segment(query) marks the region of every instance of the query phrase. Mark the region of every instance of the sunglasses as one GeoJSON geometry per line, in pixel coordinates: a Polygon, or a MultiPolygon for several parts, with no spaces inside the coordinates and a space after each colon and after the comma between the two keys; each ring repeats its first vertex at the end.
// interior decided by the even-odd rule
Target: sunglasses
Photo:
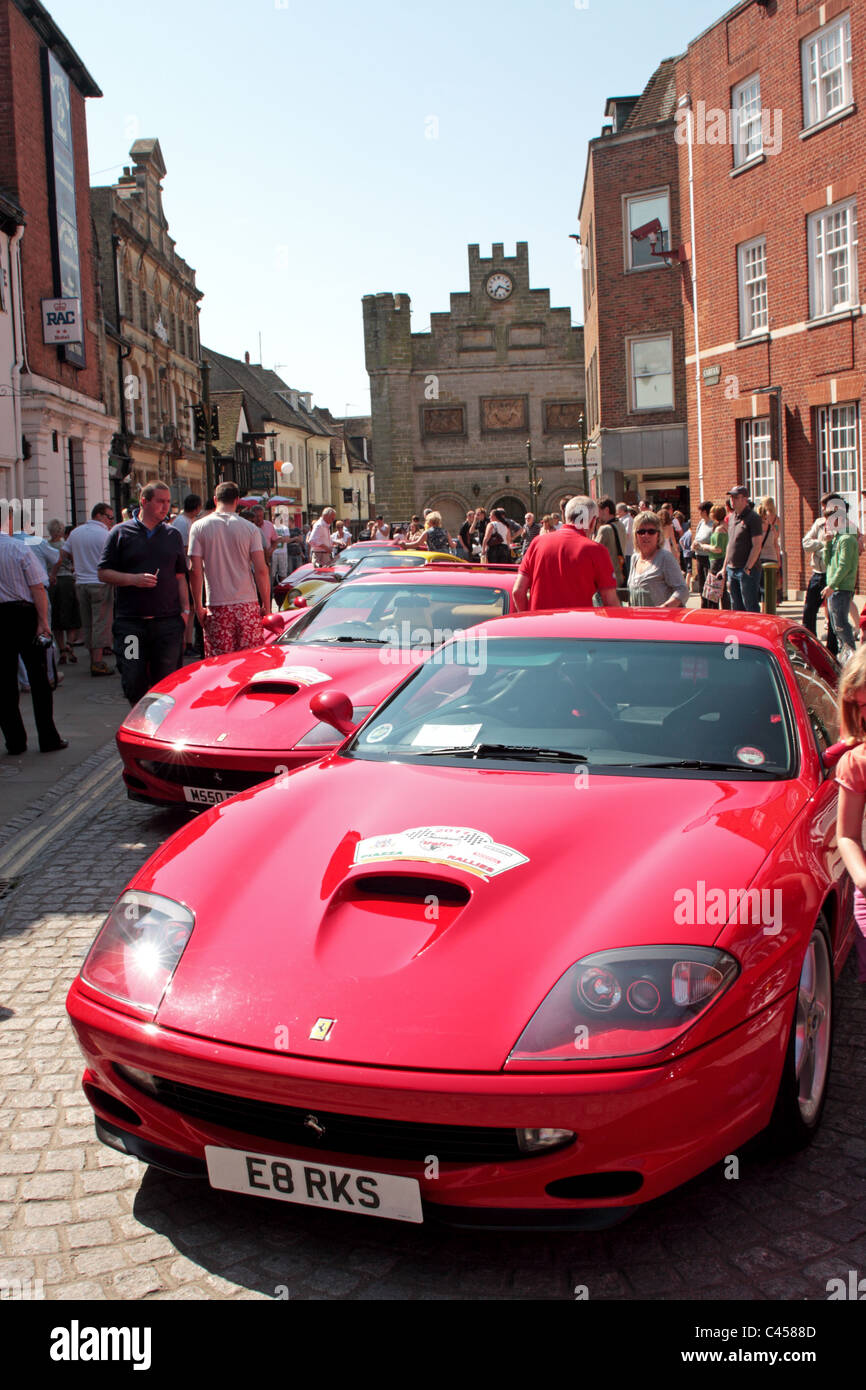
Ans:
{"type": "Polygon", "coordinates": [[[660,534],[657,528],[644,528],[636,531],[636,536],[652,536],[660,534]]]}

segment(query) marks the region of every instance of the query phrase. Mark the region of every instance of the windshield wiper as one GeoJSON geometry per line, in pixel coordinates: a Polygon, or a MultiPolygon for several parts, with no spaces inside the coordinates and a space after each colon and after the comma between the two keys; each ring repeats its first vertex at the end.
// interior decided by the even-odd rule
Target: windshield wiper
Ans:
{"type": "Polygon", "coordinates": [[[554,748],[488,743],[481,743],[471,747],[445,747],[417,750],[416,756],[450,755],[470,758],[497,757],[527,758],[531,760],[543,760],[548,759],[573,763],[585,763],[589,760],[585,755],[554,748]]]}
{"type": "Polygon", "coordinates": [[[630,763],[613,763],[608,766],[617,767],[643,769],[677,769],[719,771],[746,772],[762,775],[776,776],[773,770],[761,767],[754,767],[741,763],[731,763],[708,761],[696,759],[672,759],[649,762],[630,763]]]}
{"type": "Polygon", "coordinates": [[[343,635],[339,636],[321,637],[310,636],[304,641],[299,639],[298,645],[308,644],[312,645],[319,644],[347,643],[358,644],[386,645],[385,640],[371,637],[343,635]]]}

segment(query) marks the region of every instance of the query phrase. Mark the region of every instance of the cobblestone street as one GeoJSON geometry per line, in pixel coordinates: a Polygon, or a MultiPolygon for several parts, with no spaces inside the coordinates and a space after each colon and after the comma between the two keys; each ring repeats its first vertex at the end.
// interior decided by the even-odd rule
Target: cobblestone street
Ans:
{"type": "MultiPolygon", "coordinates": [[[[45,845],[0,902],[2,985],[0,1008],[0,1279],[42,1279],[45,1299],[570,1299],[583,1288],[588,1299],[825,1300],[827,1280],[866,1270],[866,1051],[866,1001],[849,962],[837,993],[837,1032],[832,1085],[822,1128],[813,1147],[795,1159],[771,1163],[741,1152],[738,1180],[726,1179],[722,1164],[610,1232],[591,1234],[477,1234],[328,1214],[213,1191],[201,1183],[172,1178],[107,1149],[94,1138],[92,1113],[80,1089],[81,1060],[63,1009],[66,991],[107,908],[142,862],[184,819],[128,802],[115,775],[97,805],[84,803],[78,820],[45,845]]],[[[5,840],[41,824],[58,801],[57,789],[5,831],[5,840]]],[[[79,779],[114,767],[111,748],[79,769],[79,779]]]]}

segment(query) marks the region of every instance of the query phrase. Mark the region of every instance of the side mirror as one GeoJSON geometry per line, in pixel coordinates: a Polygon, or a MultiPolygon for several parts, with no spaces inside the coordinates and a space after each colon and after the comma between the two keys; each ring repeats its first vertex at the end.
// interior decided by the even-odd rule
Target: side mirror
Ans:
{"type": "Polygon", "coordinates": [[[286,625],[287,619],[281,614],[274,613],[265,616],[262,621],[262,625],[267,631],[276,635],[282,632],[286,625]]]}
{"type": "Polygon", "coordinates": [[[840,741],[826,748],[821,754],[821,763],[825,770],[830,770],[836,765],[844,753],[850,750],[851,744],[847,741],[840,741]]]}
{"type": "Polygon", "coordinates": [[[357,727],[353,721],[354,713],[352,704],[348,696],[342,692],[334,690],[328,690],[315,693],[310,700],[310,710],[316,718],[334,728],[344,737],[352,733],[357,727]]]}
{"type": "Polygon", "coordinates": [[[305,609],[307,605],[305,598],[302,596],[297,596],[292,602],[291,606],[296,609],[305,609]]]}

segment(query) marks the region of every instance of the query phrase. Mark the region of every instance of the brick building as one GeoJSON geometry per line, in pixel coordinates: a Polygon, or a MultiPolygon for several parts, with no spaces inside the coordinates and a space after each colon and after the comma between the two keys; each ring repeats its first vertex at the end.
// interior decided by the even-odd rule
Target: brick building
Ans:
{"type": "MultiPolygon", "coordinates": [[[[0,498],[22,497],[21,477],[16,477],[16,466],[20,466],[21,456],[20,391],[20,345],[23,340],[23,318],[20,293],[20,242],[25,220],[23,209],[0,189],[0,498]]],[[[13,529],[17,528],[21,518],[13,519],[13,529]]]]}
{"type": "Polygon", "coordinates": [[[661,63],[640,96],[609,98],[604,112],[608,122],[589,146],[579,215],[584,306],[584,340],[588,426],[599,494],[635,501],[638,497],[688,507],[689,493],[682,293],[683,275],[679,260],[660,254],[681,245],[678,149],[675,143],[676,58],[661,63]],[[657,237],[631,235],[657,222],[657,237]]]}
{"type": "Polygon", "coordinates": [[[858,277],[857,210],[866,196],[866,7],[831,0],[778,3],[739,4],[689,45],[677,68],[677,147],[684,209],[683,234],[691,246],[684,322],[689,403],[689,449],[693,490],[718,499],[735,479],[748,483],[753,496],[771,495],[779,502],[789,590],[803,589],[807,577],[800,541],[817,514],[820,493],[831,488],[844,493],[858,510],[863,480],[861,420],[866,344],[858,277]],[[690,163],[693,171],[694,223],[689,225],[687,196],[690,163]],[[696,317],[691,303],[692,275],[697,301],[696,317]]]}
{"type": "Polygon", "coordinates": [[[18,247],[25,340],[17,345],[13,369],[20,391],[20,440],[11,470],[15,496],[42,501],[45,519],[55,515],[75,522],[85,519],[94,503],[108,496],[108,453],[117,424],[103,405],[104,351],[90,210],[85,101],[102,94],[70,44],[38,0],[0,0],[0,186],[23,210],[26,222],[18,247]],[[81,341],[47,342],[52,330],[43,328],[42,300],[60,298],[80,301],[79,326],[81,341]]]}
{"type": "Polygon", "coordinates": [[[563,495],[575,493],[575,474],[564,471],[563,444],[576,442],[584,399],[583,329],[572,326],[570,309],[550,307],[549,290],[530,288],[527,244],[518,242],[515,255],[507,258],[502,244],[493,244],[491,258],[481,258],[478,245],[469,246],[469,292],[452,293],[449,313],[432,313],[428,333],[412,333],[409,295],[385,293],[363,297],[366,361],[371,383],[373,449],[375,460],[376,508],[392,521],[405,520],[426,505],[441,511],[446,527],[457,529],[470,507],[501,505],[518,520],[529,509],[542,513],[552,510],[563,495]],[[540,494],[530,500],[526,442],[538,467],[540,494]]]}
{"type": "Polygon", "coordinates": [[[91,209],[99,250],[102,298],[110,361],[105,381],[109,411],[121,421],[112,449],[112,477],[116,485],[125,476],[134,494],[145,483],[159,479],[170,485],[176,505],[190,492],[203,495],[206,490],[205,454],[195,447],[193,407],[200,397],[198,306],[203,294],[196,286],[195,271],[177,254],[162,204],[162,182],[167,172],[158,141],[152,138],[136,140],[130,151],[131,162],[116,185],[91,189],[91,209]]]}

